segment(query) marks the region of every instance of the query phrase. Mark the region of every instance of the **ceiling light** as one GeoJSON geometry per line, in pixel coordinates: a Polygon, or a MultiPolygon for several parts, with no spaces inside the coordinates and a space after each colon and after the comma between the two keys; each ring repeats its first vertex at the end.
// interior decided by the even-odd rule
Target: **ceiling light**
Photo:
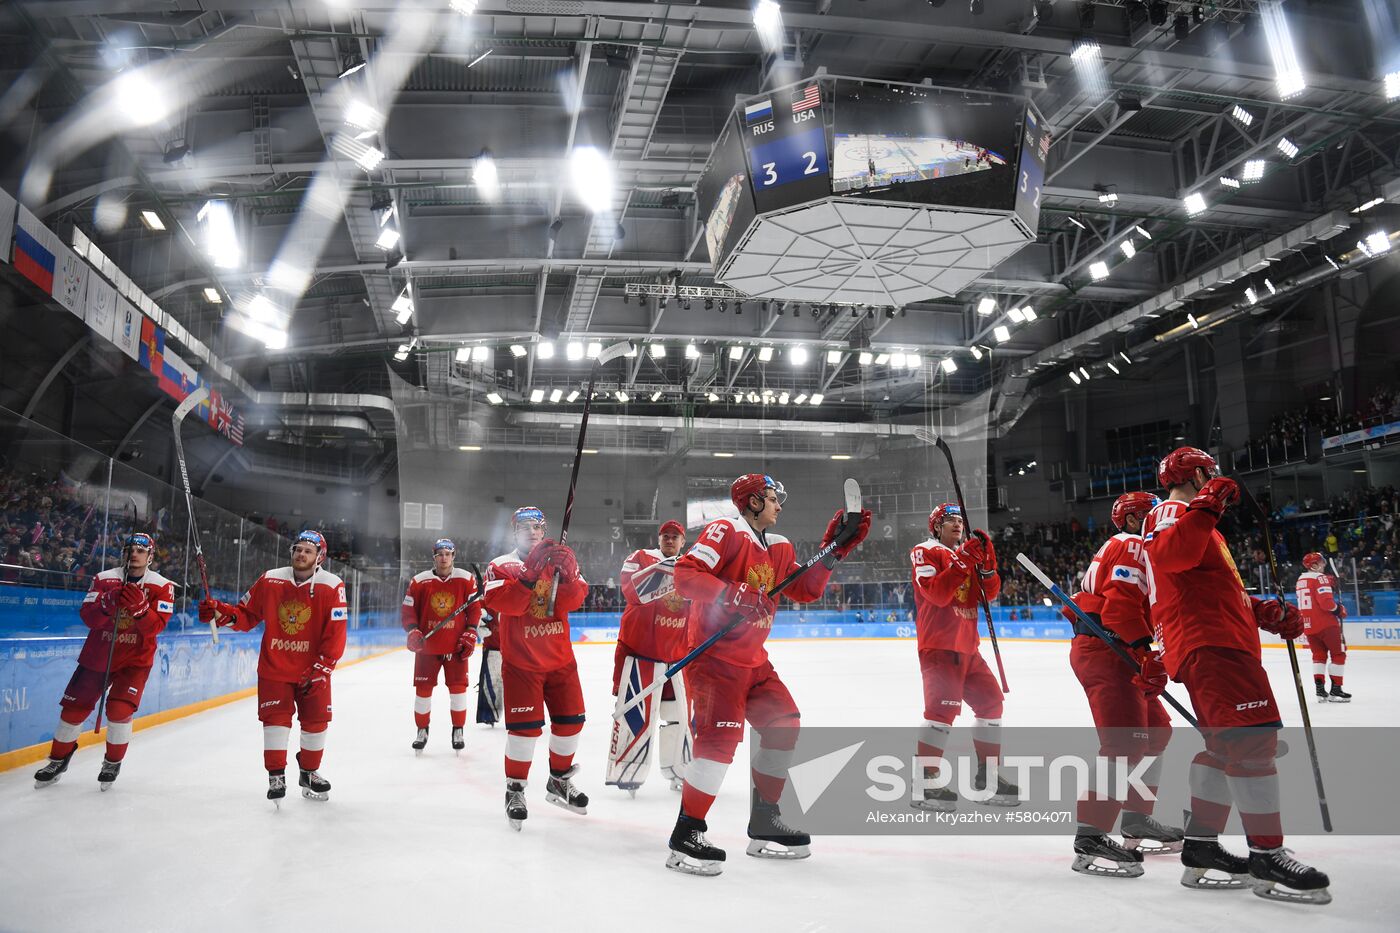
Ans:
{"type": "Polygon", "coordinates": [[[1123,351],[1119,351],[1119,356],[1126,362],[1124,363],[1132,364],[1133,360],[1123,351]]]}
{"type": "Polygon", "coordinates": [[[449,7],[453,10],[465,16],[469,16],[475,11],[477,4],[477,0],[449,0],[449,7]]]}
{"type": "Polygon", "coordinates": [[[1245,297],[1250,305],[1255,305],[1258,301],[1258,295],[1252,287],[1247,287],[1245,291],[1245,297]]]}
{"type": "Polygon", "coordinates": [[[226,202],[219,200],[210,200],[204,204],[197,214],[197,222],[203,225],[205,250],[214,265],[221,268],[237,268],[242,263],[242,251],[237,235],[231,211],[226,202]]]}
{"type": "Polygon", "coordinates": [[[1280,99],[1286,100],[1301,93],[1307,86],[1294,46],[1281,1],[1261,5],[1260,14],[1276,76],[1276,86],[1280,99]]]}
{"type": "Polygon", "coordinates": [[[838,350],[828,350],[826,354],[826,362],[832,366],[840,365],[842,361],[842,352],[838,350]]]}
{"type": "Polygon", "coordinates": [[[483,148],[475,161],[473,168],[473,181],[476,186],[488,200],[494,200],[499,192],[499,180],[497,166],[489,149],[483,148]]]}
{"type": "Polygon", "coordinates": [[[1072,216],[1067,216],[1067,221],[1076,227],[1082,230],[1087,230],[1087,226],[1076,218],[1072,216]]]}
{"type": "Polygon", "coordinates": [[[751,403],[757,403],[760,401],[760,397],[757,392],[750,391],[747,395],[747,400],[751,403]]]}
{"type": "Polygon", "coordinates": [[[752,19],[755,29],[765,49],[772,51],[781,47],[783,29],[780,5],[772,0],[759,0],[752,10],[752,19]]]}
{"type": "Polygon", "coordinates": [[[1375,197],[1361,204],[1351,212],[1358,214],[1369,210],[1384,203],[1384,199],[1380,197],[1375,197]]]}
{"type": "Polygon", "coordinates": [[[166,228],[158,214],[150,210],[141,210],[140,215],[143,224],[149,229],[153,231],[164,231],[166,228]]]}
{"type": "Polygon", "coordinates": [[[1106,364],[1107,368],[1111,371],[1116,375],[1120,375],[1121,372],[1115,363],[1109,360],[1106,364]]]}
{"type": "Polygon", "coordinates": [[[512,344],[509,349],[513,357],[518,358],[526,356],[528,351],[525,346],[518,344],[512,344]]]}
{"type": "Polygon", "coordinates": [[[1092,36],[1081,36],[1074,40],[1071,56],[1071,60],[1076,64],[1081,66],[1094,61],[1100,57],[1100,46],[1092,36]]]}
{"type": "Polygon", "coordinates": [[[1086,368],[1081,366],[1078,371],[1084,380],[1087,381],[1090,379],[1090,375],[1086,368]]]}
{"type": "Polygon", "coordinates": [[[1372,254],[1378,255],[1389,251],[1391,247],[1389,236],[1386,231],[1381,230],[1371,233],[1366,237],[1365,242],[1372,254]]]}
{"type": "Polygon", "coordinates": [[[807,348],[803,346],[794,346],[789,351],[789,359],[792,366],[803,366],[808,362],[809,354],[807,348]]]}
{"type": "Polygon", "coordinates": [[[1400,71],[1393,71],[1384,75],[1383,82],[1385,99],[1388,101],[1393,101],[1400,97],[1400,71]]]}
{"type": "Polygon", "coordinates": [[[685,357],[688,359],[698,359],[701,357],[701,353],[697,345],[692,342],[685,347],[685,357]]]}
{"type": "Polygon", "coordinates": [[[921,368],[922,364],[922,358],[920,354],[916,353],[908,353],[905,360],[906,368],[913,370],[921,368]]]}
{"type": "Polygon", "coordinates": [[[580,396],[580,391],[575,389],[570,391],[565,398],[566,403],[572,403],[580,396]]]}
{"type": "Polygon", "coordinates": [[[362,151],[357,151],[353,158],[356,164],[363,170],[367,172],[373,171],[383,160],[386,154],[374,146],[364,146],[362,151]]]}
{"type": "Polygon", "coordinates": [[[1238,179],[1228,176],[1219,176],[1219,184],[1224,187],[1235,189],[1240,188],[1241,184],[1238,179]]]}
{"type": "Polygon", "coordinates": [[[1187,318],[1189,323],[1193,329],[1199,329],[1199,322],[1192,313],[1188,313],[1187,318]]]}
{"type": "Polygon", "coordinates": [[[730,452],[713,452],[713,456],[717,458],[731,458],[735,455],[730,452]]]}
{"type": "Polygon", "coordinates": [[[957,368],[958,368],[956,363],[950,356],[949,358],[945,358],[939,363],[944,372],[950,374],[956,372],[957,368]]]}
{"type": "Polygon", "coordinates": [[[874,361],[874,355],[868,351],[861,351],[858,356],[858,364],[861,366],[868,366],[874,361]]]}
{"type": "Polygon", "coordinates": [[[844,454],[830,454],[830,459],[834,461],[847,461],[852,459],[850,455],[844,454]]]}
{"type": "Polygon", "coordinates": [[[1198,215],[1206,210],[1206,202],[1204,196],[1197,191],[1187,195],[1183,200],[1183,205],[1188,216],[1194,216],[1198,215]]]}
{"type": "Polygon", "coordinates": [[[1090,265],[1089,270],[1092,280],[1097,282],[1109,278],[1109,270],[1106,262],[1102,261],[1096,261],[1090,265]]]}
{"type": "Polygon", "coordinates": [[[489,403],[493,405],[498,405],[502,403],[503,398],[499,393],[492,391],[487,393],[486,398],[489,403]]]}
{"type": "MultiPolygon", "coordinates": [[[[589,359],[596,359],[601,355],[602,349],[601,342],[597,341],[589,341],[586,345],[584,352],[585,357],[589,359]]],[[[635,345],[631,349],[626,355],[629,357],[635,357],[636,353],[635,345]]]]}
{"type": "Polygon", "coordinates": [[[1032,306],[1027,305],[1022,308],[1023,316],[1026,322],[1033,322],[1038,319],[1037,313],[1032,306]]]}
{"type": "Polygon", "coordinates": [[[1131,240],[1125,240],[1120,243],[1120,249],[1127,259],[1132,259],[1136,254],[1136,248],[1131,240]]]}
{"type": "Polygon", "coordinates": [[[1245,182],[1255,182],[1262,178],[1266,168],[1266,160],[1259,159],[1245,161],[1241,179],[1245,182]]]}
{"type": "Polygon", "coordinates": [[[790,394],[786,391],[782,391],[778,397],[778,403],[782,405],[787,405],[790,400],[790,394]]]}
{"type": "Polygon", "coordinates": [[[729,349],[728,355],[730,360],[735,361],[742,359],[744,352],[743,346],[738,345],[732,345],[729,349]]]}
{"type": "Polygon", "coordinates": [[[820,393],[815,393],[810,396],[809,403],[814,406],[820,406],[824,401],[824,394],[820,393]]]}
{"type": "Polygon", "coordinates": [[[472,362],[487,362],[491,356],[491,348],[484,345],[479,345],[472,348],[471,355],[472,362]]]}
{"type": "Polygon", "coordinates": [[[973,356],[974,360],[980,361],[983,357],[983,353],[979,347],[974,345],[969,348],[969,353],[973,356]]]}
{"type": "Polygon", "coordinates": [[[719,401],[720,397],[712,391],[707,394],[707,401],[714,403],[719,401]]]}
{"type": "Polygon", "coordinates": [[[1098,199],[1100,203],[1109,204],[1115,204],[1118,200],[1118,194],[1109,186],[1095,186],[1098,193],[1098,199]]]}
{"type": "Polygon", "coordinates": [[[1264,278],[1264,284],[1268,290],[1271,295],[1277,295],[1277,290],[1276,288],[1269,278],[1264,278]]]}
{"type": "Polygon", "coordinates": [[[1292,159],[1297,156],[1300,150],[1296,144],[1286,137],[1280,137],[1276,144],[1276,148],[1288,158],[1292,159]]]}
{"type": "Polygon", "coordinates": [[[1069,374],[1070,378],[1075,385],[1081,385],[1081,380],[1077,373],[1072,370],[1069,374]]]}
{"type": "Polygon", "coordinates": [[[905,362],[905,354],[901,351],[891,352],[890,359],[890,365],[894,368],[904,368],[905,362]]]}
{"type": "Polygon", "coordinates": [[[976,309],[978,314],[984,316],[988,316],[994,313],[997,307],[995,300],[990,297],[982,297],[979,302],[976,309]]]}
{"type": "Polygon", "coordinates": [[[993,332],[994,336],[998,343],[1006,343],[1010,338],[1010,330],[1004,325],[998,325],[993,332]]]}
{"type": "Polygon", "coordinates": [[[531,391],[530,401],[537,404],[542,402],[545,396],[544,390],[540,388],[537,388],[531,391]]]}
{"type": "Polygon", "coordinates": [[[1151,235],[1144,227],[1137,225],[1133,228],[1137,234],[1148,240],[1152,239],[1151,235]]]}
{"type": "Polygon", "coordinates": [[[598,214],[610,210],[613,204],[613,185],[612,168],[607,158],[596,148],[589,146],[573,149],[570,165],[570,173],[576,197],[591,213],[598,214]]]}
{"type": "Polygon", "coordinates": [[[394,356],[395,361],[401,362],[406,361],[409,354],[409,351],[405,345],[401,345],[395,353],[394,356]]]}
{"type": "Polygon", "coordinates": [[[171,103],[143,70],[133,70],[120,75],[112,85],[118,107],[129,122],[137,126],[147,126],[164,118],[171,111],[171,103]]]}
{"type": "Polygon", "coordinates": [[[563,394],[562,389],[556,388],[551,391],[549,398],[550,403],[558,403],[561,399],[563,394]]]}
{"type": "Polygon", "coordinates": [[[808,397],[807,393],[800,393],[793,398],[793,404],[800,405],[806,402],[808,397]]]}
{"type": "Polygon", "coordinates": [[[222,303],[222,297],[216,288],[212,287],[207,287],[203,289],[203,296],[208,303],[217,305],[222,303]]]}
{"type": "Polygon", "coordinates": [[[889,354],[883,352],[876,355],[874,361],[875,365],[883,366],[888,364],[889,360],[889,354]]]}
{"type": "Polygon", "coordinates": [[[732,400],[736,403],[741,403],[744,399],[743,393],[735,393],[732,400]]]}
{"type": "Polygon", "coordinates": [[[577,361],[583,359],[584,347],[583,342],[577,341],[569,341],[566,345],[566,358],[570,361],[577,361]]]}
{"type": "Polygon", "coordinates": [[[536,345],[536,353],[537,359],[550,359],[554,357],[555,352],[555,348],[552,342],[546,341],[542,341],[536,345]]]}
{"type": "Polygon", "coordinates": [[[630,401],[630,395],[625,391],[620,389],[615,392],[615,396],[618,401],[622,403],[626,403],[630,401]]]}
{"type": "Polygon", "coordinates": [[[366,61],[360,54],[352,54],[343,58],[341,64],[341,69],[337,77],[344,78],[361,70],[366,67],[366,61]]]}
{"type": "Polygon", "coordinates": [[[395,248],[399,242],[400,236],[399,232],[392,227],[386,227],[379,233],[376,243],[377,247],[387,252],[395,248]]]}
{"type": "Polygon", "coordinates": [[[1007,317],[1014,323],[1020,324],[1024,322],[1024,314],[1019,307],[1011,307],[1007,313],[1007,317]]]}
{"type": "Polygon", "coordinates": [[[1244,126],[1251,126],[1254,121],[1254,116],[1247,110],[1237,104],[1232,107],[1230,113],[1231,117],[1244,126]]]}
{"type": "Polygon", "coordinates": [[[383,121],[382,115],[372,107],[357,99],[352,99],[347,103],[343,115],[343,120],[346,124],[360,129],[372,131],[379,129],[383,121]]]}
{"type": "Polygon", "coordinates": [[[766,363],[772,360],[773,352],[773,348],[770,346],[762,346],[758,352],[758,358],[760,362],[766,363]]]}
{"type": "Polygon", "coordinates": [[[664,344],[654,343],[649,346],[649,354],[654,359],[663,359],[666,355],[666,348],[664,344]]]}
{"type": "Polygon", "coordinates": [[[488,49],[474,58],[466,67],[469,69],[480,63],[494,51],[494,49],[488,49]]]}

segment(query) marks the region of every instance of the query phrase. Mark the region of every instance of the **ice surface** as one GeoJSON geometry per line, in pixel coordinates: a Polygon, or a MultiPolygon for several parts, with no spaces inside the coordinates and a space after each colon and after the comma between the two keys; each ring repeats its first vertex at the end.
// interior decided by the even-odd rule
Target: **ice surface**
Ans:
{"type": "MultiPolygon", "coordinates": [[[[816,837],[807,861],[781,863],[744,856],[747,784],[743,766],[734,767],[710,816],[710,840],[730,852],[726,872],[714,880],[678,875],[662,867],[679,799],[654,772],[635,800],[602,784],[610,718],[612,646],[582,644],[577,651],[590,717],[581,742],[579,784],[592,798],[589,815],[580,817],[544,803],[545,741],[541,740],[529,789],[530,819],[517,835],[502,817],[504,732],[470,724],[461,758],[450,750],[446,693],[438,688],[430,744],[422,758],[413,755],[411,657],[404,651],[349,667],[335,674],[335,712],[323,772],[335,787],[326,804],[289,796],[278,814],[267,801],[254,699],[249,699],[136,734],[118,784],[106,794],[96,788],[100,746],[81,750],[59,785],[40,792],[32,788],[33,765],[0,774],[0,931],[388,930],[715,931],[994,929],[1147,929],[1162,923],[1201,930],[1396,930],[1400,904],[1391,882],[1400,844],[1395,837],[1289,837],[1299,857],[1331,873],[1334,904],[1320,908],[1269,903],[1246,892],[1192,892],[1180,887],[1175,859],[1150,859],[1143,879],[1091,879],[1071,872],[1068,837],[816,837]]],[[[771,655],[810,724],[913,725],[922,717],[915,645],[908,641],[775,642],[771,655]]],[[[1002,646],[1011,687],[1003,720],[1010,725],[1089,724],[1088,708],[1060,643],[1006,642],[1002,646]]],[[[1357,697],[1351,705],[1311,706],[1315,725],[1394,725],[1400,705],[1400,652],[1354,651],[1348,658],[1347,685],[1357,697]]],[[[1264,657],[1290,725],[1299,721],[1285,652],[1267,648],[1264,657]]],[[[1377,776],[1377,787],[1393,797],[1393,776],[1377,776]]]]}

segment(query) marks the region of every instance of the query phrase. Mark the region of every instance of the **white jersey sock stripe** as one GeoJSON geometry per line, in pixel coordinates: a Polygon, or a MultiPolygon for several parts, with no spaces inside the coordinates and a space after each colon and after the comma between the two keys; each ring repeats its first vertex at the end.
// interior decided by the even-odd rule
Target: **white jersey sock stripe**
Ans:
{"type": "Polygon", "coordinates": [[[466,691],[454,692],[449,694],[449,703],[451,711],[466,711],[469,707],[469,700],[466,691]]]}
{"type": "Polygon", "coordinates": [[[1210,802],[1228,807],[1232,802],[1230,788],[1223,770],[1209,765],[1193,762],[1189,772],[1189,782],[1192,796],[1210,802]]]}
{"type": "Polygon", "coordinates": [[[1315,662],[1313,666],[1314,675],[1318,677],[1325,676],[1327,666],[1325,662],[1315,662]]]}
{"type": "Polygon", "coordinates": [[[1237,808],[1241,814],[1266,814],[1278,812],[1280,807],[1279,788],[1279,780],[1276,774],[1249,776],[1228,775],[1227,780],[1230,791],[1237,808]]]}
{"type": "Polygon", "coordinates": [[[430,697],[415,696],[414,705],[414,712],[420,714],[430,714],[432,701],[430,697]]]}
{"type": "Polygon", "coordinates": [[[532,761],[535,746],[538,736],[525,736],[507,732],[505,752],[505,757],[513,761],[528,763],[532,761]]]}
{"type": "Polygon", "coordinates": [[[1339,678],[1344,676],[1345,664],[1338,664],[1334,663],[1331,668],[1331,676],[1339,678]]]}
{"type": "Polygon", "coordinates": [[[131,721],[121,722],[108,722],[106,741],[111,744],[118,745],[124,745],[129,743],[133,732],[133,726],[131,721]]]}
{"type": "Polygon", "coordinates": [[[1000,743],[1001,719],[986,719],[978,718],[974,720],[973,740],[991,743],[1000,743]]]}
{"type": "Polygon", "coordinates": [[[571,756],[575,754],[579,745],[581,733],[575,733],[571,735],[559,735],[551,732],[548,743],[549,751],[553,754],[561,756],[571,756]]]}
{"type": "Polygon", "coordinates": [[[265,725],[263,729],[264,750],[285,750],[289,740],[291,730],[289,726],[265,725]]]}
{"type": "Polygon", "coordinates": [[[76,740],[81,733],[82,727],[81,723],[75,724],[60,720],[54,731],[54,739],[61,742],[71,742],[76,740]]]}
{"type": "Polygon", "coordinates": [[[303,729],[300,734],[300,748],[307,751],[320,751],[325,749],[329,729],[318,732],[308,732],[303,729]]]}
{"type": "Polygon", "coordinates": [[[794,750],[765,748],[761,744],[753,753],[752,762],[752,770],[757,773],[776,778],[786,779],[789,771],[794,750]]]}
{"type": "Polygon", "coordinates": [[[729,766],[728,764],[710,759],[694,758],[686,769],[685,780],[690,786],[703,793],[712,796],[717,795],[729,766]]]}

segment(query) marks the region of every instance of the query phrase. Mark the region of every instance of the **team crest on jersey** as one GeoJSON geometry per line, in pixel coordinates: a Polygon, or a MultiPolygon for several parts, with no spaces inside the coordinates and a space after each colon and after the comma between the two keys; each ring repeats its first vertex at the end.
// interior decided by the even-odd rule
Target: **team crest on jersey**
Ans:
{"type": "Polygon", "coordinates": [[[278,619],[284,633],[288,635],[295,635],[301,631],[310,620],[311,612],[311,607],[302,602],[294,600],[282,603],[278,608],[278,619]]]}
{"type": "Polygon", "coordinates": [[[451,593],[447,592],[436,592],[431,596],[430,603],[432,609],[439,618],[443,618],[450,614],[454,606],[455,600],[451,593]]]}
{"type": "Polygon", "coordinates": [[[766,593],[772,590],[775,580],[775,570],[771,564],[764,563],[752,566],[747,570],[746,581],[749,585],[766,593]]]}
{"type": "Polygon", "coordinates": [[[677,592],[673,590],[662,598],[663,605],[668,612],[674,615],[679,614],[684,610],[686,599],[677,592]]]}
{"type": "Polygon", "coordinates": [[[124,609],[120,609],[116,619],[116,628],[119,632],[128,630],[136,623],[128,610],[124,609]]]}
{"type": "Polygon", "coordinates": [[[1236,564],[1226,544],[1222,541],[1218,541],[1217,544],[1226,563],[1235,574],[1240,583],[1241,587],[1244,588],[1245,584],[1239,572],[1236,564]]]}
{"type": "Polygon", "coordinates": [[[550,617],[548,603],[552,582],[546,575],[535,582],[529,610],[531,616],[538,619],[545,619],[550,617]]]}

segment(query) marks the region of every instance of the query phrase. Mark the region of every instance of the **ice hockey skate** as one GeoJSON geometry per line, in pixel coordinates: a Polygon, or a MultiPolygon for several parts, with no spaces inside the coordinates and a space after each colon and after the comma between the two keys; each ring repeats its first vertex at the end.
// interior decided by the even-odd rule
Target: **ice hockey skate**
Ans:
{"type": "Polygon", "coordinates": [[[111,761],[104,758],[97,778],[101,792],[109,790],[118,777],[122,765],[122,761],[111,761]]]}
{"type": "Polygon", "coordinates": [[[1349,692],[1345,692],[1339,684],[1334,683],[1327,697],[1328,702],[1337,703],[1347,703],[1351,702],[1352,696],[1349,692]]]}
{"type": "Polygon", "coordinates": [[[267,799],[273,802],[276,808],[280,810],[280,801],[285,798],[286,792],[285,770],[279,769],[268,773],[268,784],[267,799]]]}
{"type": "Polygon", "coordinates": [[[1325,684],[1321,681],[1315,681],[1315,693],[1318,703],[1325,703],[1329,701],[1329,694],[1325,684]]]}
{"type": "Polygon", "coordinates": [[[508,781],[506,785],[505,804],[505,813],[511,827],[517,831],[521,830],[524,822],[528,817],[528,809],[525,801],[524,792],[526,784],[520,781],[508,781]]]}
{"type": "Polygon", "coordinates": [[[35,789],[41,789],[57,783],[62,775],[67,770],[73,754],[71,751],[61,759],[49,759],[34,775],[35,789]]]}
{"type": "Polygon", "coordinates": [[[922,792],[922,796],[914,798],[911,802],[911,806],[916,809],[934,812],[952,812],[956,810],[958,795],[950,788],[944,787],[942,788],[925,788],[922,792]]]}
{"type": "Polygon", "coordinates": [[[1248,861],[1249,883],[1255,895],[1267,899],[1301,904],[1324,905],[1332,901],[1329,889],[1330,879],[1326,874],[1295,859],[1290,850],[1280,847],[1266,850],[1251,849],[1248,861]]]}
{"type": "Polygon", "coordinates": [[[332,785],[327,781],[316,771],[300,770],[299,784],[301,788],[303,797],[314,800],[325,801],[329,799],[329,793],[332,785]]]}
{"type": "Polygon", "coordinates": [[[1236,890],[1244,888],[1249,877],[1249,860],[1226,851],[1214,838],[1199,838],[1185,837],[1181,857],[1184,868],[1180,883],[1186,887],[1198,890],[1236,890]]]}
{"type": "Polygon", "coordinates": [[[416,755],[421,756],[427,744],[429,729],[425,726],[417,729],[416,735],[411,745],[416,755]]]}
{"type": "Polygon", "coordinates": [[[712,877],[721,873],[726,854],[723,850],[709,843],[705,836],[707,825],[704,820],[692,818],[681,812],[669,840],[670,852],[665,864],[668,869],[682,873],[708,877],[712,877]]]}
{"type": "Polygon", "coordinates": [[[457,752],[463,750],[465,746],[463,727],[457,726],[453,726],[451,734],[451,747],[457,752]]]}
{"type": "MultiPolygon", "coordinates": [[[[997,768],[995,772],[996,782],[991,795],[987,799],[974,801],[988,806],[1011,807],[1017,807],[1021,805],[1020,792],[1019,788],[1004,777],[997,768]]],[[[987,762],[984,760],[979,762],[979,766],[973,781],[973,788],[980,792],[985,792],[988,788],[987,762]]]]}
{"type": "Polygon", "coordinates": [[[573,785],[572,778],[579,772],[576,764],[560,774],[551,773],[546,785],[546,801],[572,812],[582,815],[587,814],[588,796],[573,785]]]}
{"type": "Polygon", "coordinates": [[[1164,825],[1149,815],[1127,810],[1123,810],[1120,828],[1124,848],[1140,852],[1143,855],[1159,855],[1176,853],[1181,851],[1184,839],[1183,829],[1164,825]]]}
{"type": "Polygon", "coordinates": [[[1143,875],[1142,855],[1115,842],[1104,833],[1081,833],[1076,835],[1074,842],[1075,858],[1071,867],[1076,872],[1093,876],[1113,878],[1134,878],[1143,875]]]}
{"type": "Polygon", "coordinates": [[[748,832],[751,841],[745,851],[748,855],[760,858],[787,860],[805,859],[810,856],[810,835],[790,826],[782,818],[778,804],[764,801],[755,793],[753,797],[748,832]]]}

